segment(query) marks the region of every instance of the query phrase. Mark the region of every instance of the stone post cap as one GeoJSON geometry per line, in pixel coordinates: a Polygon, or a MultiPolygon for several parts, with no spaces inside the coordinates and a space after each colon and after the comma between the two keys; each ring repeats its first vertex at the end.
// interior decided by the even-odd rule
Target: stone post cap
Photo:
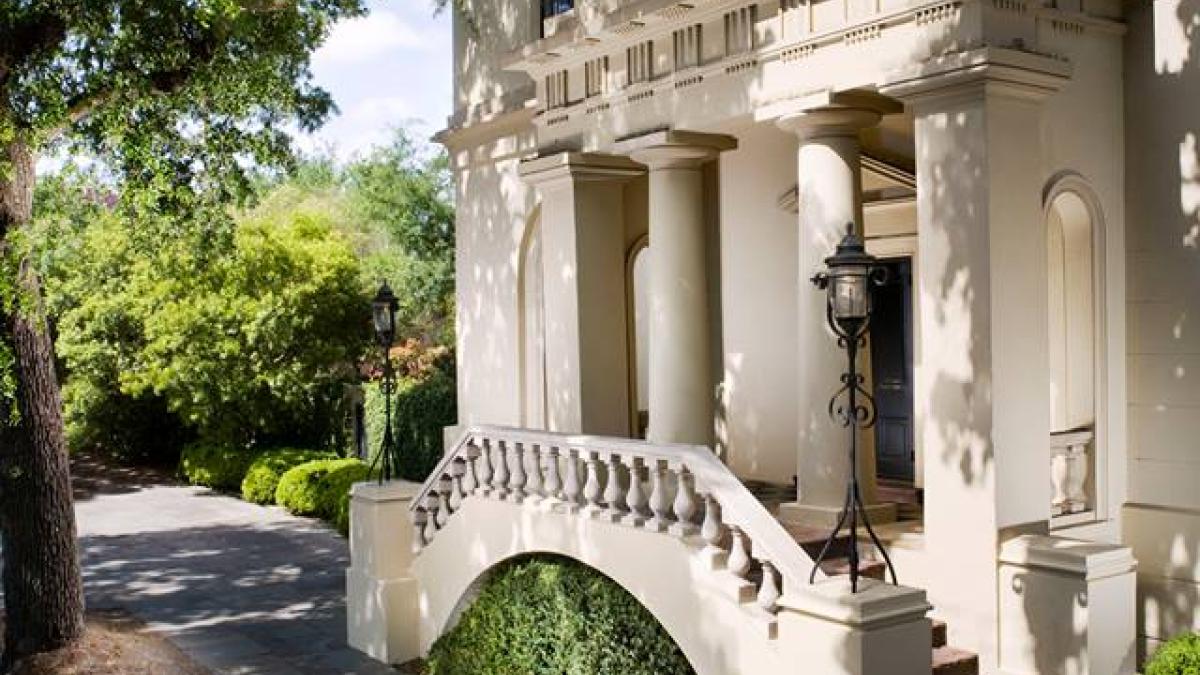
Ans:
{"type": "Polygon", "coordinates": [[[422,486],[416,483],[402,480],[394,480],[381,484],[376,480],[355,483],[352,487],[350,493],[352,499],[376,503],[381,503],[397,501],[410,501],[418,495],[422,486]]]}
{"type": "Polygon", "coordinates": [[[933,607],[927,602],[925,590],[889,584],[870,578],[859,578],[859,593],[852,593],[848,576],[837,576],[789,591],[779,602],[781,608],[854,628],[865,629],[920,619],[933,607]]]}
{"type": "Polygon", "coordinates": [[[999,557],[1000,563],[1065,572],[1091,581],[1135,571],[1138,564],[1129,547],[1053,536],[1037,535],[1022,535],[1009,540],[1001,546],[999,557]]]}

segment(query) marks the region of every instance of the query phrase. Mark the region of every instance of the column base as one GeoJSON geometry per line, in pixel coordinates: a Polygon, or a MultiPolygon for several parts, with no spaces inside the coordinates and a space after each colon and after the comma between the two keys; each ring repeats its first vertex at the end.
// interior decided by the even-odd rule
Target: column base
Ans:
{"type": "MultiPolygon", "coordinates": [[[[796,502],[788,502],[780,505],[777,516],[780,521],[789,525],[805,527],[831,529],[836,525],[841,512],[841,507],[834,507],[796,502]]],[[[866,504],[865,509],[868,518],[873,526],[897,521],[897,509],[895,504],[890,503],[866,504]]]]}
{"type": "Polygon", "coordinates": [[[420,657],[419,632],[418,582],[412,578],[378,579],[352,567],[346,570],[347,606],[347,641],[350,646],[385,664],[401,664],[420,657]]]}

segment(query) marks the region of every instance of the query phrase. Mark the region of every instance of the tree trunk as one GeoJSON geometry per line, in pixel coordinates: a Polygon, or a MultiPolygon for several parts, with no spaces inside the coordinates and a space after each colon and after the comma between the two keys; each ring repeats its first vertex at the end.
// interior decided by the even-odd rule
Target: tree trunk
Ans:
{"type": "MultiPolygon", "coordinates": [[[[24,259],[15,265],[20,301],[5,307],[2,317],[3,339],[12,347],[17,387],[15,404],[20,417],[16,426],[0,420],[0,541],[3,547],[3,586],[6,615],[3,654],[0,658],[0,673],[24,656],[60,647],[82,635],[84,624],[83,590],[76,544],[76,528],[53,347],[46,328],[37,273],[24,259]]],[[[0,253],[9,257],[11,234],[31,221],[36,159],[31,149],[19,140],[0,150],[7,155],[7,171],[0,170],[0,253]]],[[[13,274],[13,266],[5,264],[6,274],[13,274]]]]}

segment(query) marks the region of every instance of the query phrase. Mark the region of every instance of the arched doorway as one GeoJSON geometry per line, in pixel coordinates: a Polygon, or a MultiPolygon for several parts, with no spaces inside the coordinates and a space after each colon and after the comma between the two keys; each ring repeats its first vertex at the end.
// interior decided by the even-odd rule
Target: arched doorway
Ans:
{"type": "Polygon", "coordinates": [[[520,357],[522,427],[545,430],[547,407],[544,284],[540,206],[530,217],[522,243],[519,262],[520,357]]]}
{"type": "Polygon", "coordinates": [[[649,279],[650,257],[647,237],[643,236],[631,247],[626,260],[627,297],[629,333],[630,391],[631,418],[632,423],[631,434],[636,438],[645,438],[649,417],[649,388],[648,384],[650,351],[649,334],[649,279]]]}

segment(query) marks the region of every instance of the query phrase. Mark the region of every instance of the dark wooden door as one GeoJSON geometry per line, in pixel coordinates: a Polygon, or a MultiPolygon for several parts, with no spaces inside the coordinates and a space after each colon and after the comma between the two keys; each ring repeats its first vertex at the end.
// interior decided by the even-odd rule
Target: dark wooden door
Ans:
{"type": "Polygon", "coordinates": [[[877,409],[875,432],[878,477],[912,482],[914,475],[913,387],[912,277],[910,257],[883,261],[890,271],[886,283],[875,288],[873,302],[874,312],[871,330],[871,351],[874,395],[877,409]]]}

